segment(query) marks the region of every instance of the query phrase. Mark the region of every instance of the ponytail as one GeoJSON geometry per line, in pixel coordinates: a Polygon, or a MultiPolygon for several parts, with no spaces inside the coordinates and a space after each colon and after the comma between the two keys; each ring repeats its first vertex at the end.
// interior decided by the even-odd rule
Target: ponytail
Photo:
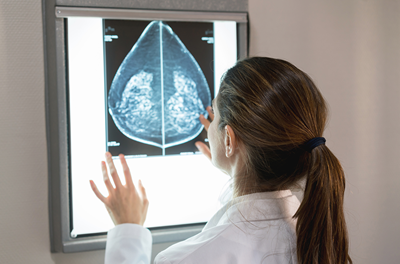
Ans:
{"type": "Polygon", "coordinates": [[[320,145],[310,152],[309,167],[303,200],[298,210],[294,216],[297,220],[296,232],[297,234],[297,252],[298,262],[304,264],[315,264],[319,263],[328,264],[351,264],[352,261],[348,254],[349,246],[348,237],[343,208],[343,204],[345,185],[344,173],[339,161],[325,145],[320,145]]]}

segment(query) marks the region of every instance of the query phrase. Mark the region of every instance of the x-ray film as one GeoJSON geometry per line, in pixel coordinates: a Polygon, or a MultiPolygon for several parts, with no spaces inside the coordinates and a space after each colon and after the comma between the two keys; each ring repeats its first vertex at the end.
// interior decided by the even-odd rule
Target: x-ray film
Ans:
{"type": "Polygon", "coordinates": [[[199,120],[200,113],[208,117],[206,109],[211,104],[211,100],[214,96],[213,63],[213,23],[173,22],[154,21],[150,22],[134,21],[104,20],[107,90],[108,127],[107,146],[109,151],[114,155],[121,153],[133,157],[139,157],[165,155],[193,154],[197,151],[194,145],[195,141],[206,141],[206,134],[203,126],[199,120]]]}

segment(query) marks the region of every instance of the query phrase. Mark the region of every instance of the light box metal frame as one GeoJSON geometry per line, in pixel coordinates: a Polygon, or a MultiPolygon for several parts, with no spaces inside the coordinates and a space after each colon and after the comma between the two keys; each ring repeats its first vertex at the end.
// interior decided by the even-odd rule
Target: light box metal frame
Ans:
{"type": "MultiPolygon", "coordinates": [[[[55,87],[46,87],[46,117],[48,149],[49,165],[49,202],[50,224],[51,248],[52,252],[74,252],[105,249],[106,235],[95,235],[72,238],[70,234],[71,226],[71,207],[69,178],[70,178],[68,101],[67,58],[65,31],[65,19],[69,17],[96,17],[104,19],[138,20],[147,21],[157,20],[168,21],[204,22],[227,21],[237,22],[237,41],[238,59],[247,57],[248,51],[248,34],[247,13],[219,12],[170,11],[123,9],[61,7],[55,6],[55,39],[56,69],[47,69],[47,71],[56,73],[55,87]]],[[[200,232],[205,224],[190,224],[177,226],[150,228],[154,243],[160,243],[180,241],[188,238],[200,232]]]]}

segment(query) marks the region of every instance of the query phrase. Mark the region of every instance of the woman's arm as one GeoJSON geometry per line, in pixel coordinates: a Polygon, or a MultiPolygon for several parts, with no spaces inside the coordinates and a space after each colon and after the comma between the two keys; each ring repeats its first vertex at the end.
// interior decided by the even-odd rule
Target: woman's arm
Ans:
{"type": "Polygon", "coordinates": [[[101,165],[104,181],[109,193],[109,197],[104,197],[98,190],[93,181],[90,181],[92,189],[95,194],[105,205],[113,221],[116,226],[108,232],[106,250],[105,263],[134,263],[149,264],[151,256],[152,237],[150,231],[142,226],[146,218],[149,201],[147,199],[146,192],[140,180],[139,183],[139,193],[136,189],[133,183],[129,168],[127,165],[124,155],[119,155],[125,176],[126,184],[122,184],[116,170],[110,153],[106,152],[106,160],[115,185],[115,189],[111,184],[105,162],[103,160],[101,165]]]}

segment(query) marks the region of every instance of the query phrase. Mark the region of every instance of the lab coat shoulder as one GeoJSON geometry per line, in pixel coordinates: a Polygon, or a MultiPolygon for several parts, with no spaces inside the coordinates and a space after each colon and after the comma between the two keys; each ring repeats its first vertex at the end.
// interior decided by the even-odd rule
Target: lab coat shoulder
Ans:
{"type": "MultiPolygon", "coordinates": [[[[231,206],[227,209],[220,210],[209,222],[202,232],[193,237],[172,246],[159,254],[156,258],[154,264],[202,263],[291,263],[296,264],[296,235],[295,230],[296,222],[292,217],[299,204],[297,198],[291,196],[277,199],[254,199],[250,201],[231,206]]],[[[254,195],[249,198],[258,198],[254,195]]]]}
{"type": "Polygon", "coordinates": [[[221,225],[208,229],[197,235],[170,247],[157,255],[154,264],[160,264],[200,263],[298,263],[295,259],[296,247],[293,225],[284,221],[277,220],[262,223],[246,222],[221,225]]]}
{"type": "Polygon", "coordinates": [[[255,222],[245,222],[220,225],[206,230],[195,236],[174,245],[157,255],[154,264],[204,263],[296,263],[296,244],[295,225],[291,219],[280,219],[278,220],[255,222]]]}

